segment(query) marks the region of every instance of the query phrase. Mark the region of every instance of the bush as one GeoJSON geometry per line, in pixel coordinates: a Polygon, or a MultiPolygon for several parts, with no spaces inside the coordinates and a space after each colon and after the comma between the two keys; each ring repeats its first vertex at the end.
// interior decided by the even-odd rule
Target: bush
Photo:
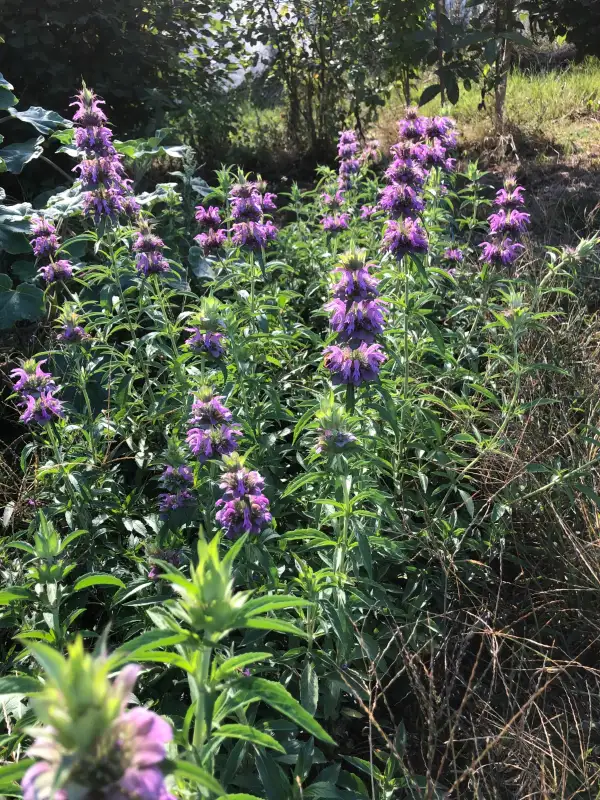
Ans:
{"type": "Polygon", "coordinates": [[[549,793],[573,785],[597,789],[592,751],[558,709],[579,694],[595,713],[594,677],[583,659],[594,637],[582,625],[580,640],[556,616],[572,616],[573,591],[587,592],[597,557],[586,520],[596,513],[597,422],[592,373],[573,356],[568,332],[585,325],[587,312],[573,290],[598,260],[596,237],[572,251],[533,252],[528,243],[523,191],[510,181],[495,199],[475,163],[458,173],[450,156],[456,133],[445,117],[427,121],[411,112],[401,123],[402,140],[382,177],[375,148],[361,150],[354,130],[341,135],[339,172],[322,166],[316,188],[304,193],[295,185],[282,201],[233,168],[220,169],[195,214],[190,163],[175,175],[182,180],[134,197],[92,94],[83,91],[78,129],[81,182],[32,220],[32,241],[52,308],[55,333],[43,353],[13,370],[14,405],[31,434],[21,453],[22,485],[4,512],[2,615],[5,715],[0,791],[46,794],[59,787],[68,797],[135,792],[141,797],[310,797],[377,798],[451,794],[470,781],[482,796],[513,797],[513,780],[527,792],[549,780],[549,793]],[[575,756],[548,778],[546,754],[549,718],[575,756]],[[565,592],[558,605],[529,600],[522,576],[565,592]],[[34,719],[43,726],[27,760],[21,758],[34,719]],[[541,726],[527,711],[545,696],[541,726]],[[128,707],[133,689],[142,707],[128,707]]]}

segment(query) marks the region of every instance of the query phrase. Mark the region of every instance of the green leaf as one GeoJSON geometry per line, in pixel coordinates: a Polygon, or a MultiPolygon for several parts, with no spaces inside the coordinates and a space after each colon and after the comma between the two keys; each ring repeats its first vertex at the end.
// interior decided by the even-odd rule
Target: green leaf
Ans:
{"type": "Polygon", "coordinates": [[[118,664],[131,659],[139,652],[149,653],[155,648],[164,647],[180,643],[186,639],[186,634],[167,630],[150,630],[126,642],[114,651],[110,657],[111,661],[115,660],[118,664]]]}
{"type": "Polygon", "coordinates": [[[4,110],[8,109],[13,106],[17,103],[17,99],[12,92],[7,89],[4,85],[0,85],[0,110],[4,110]]]}
{"type": "Polygon", "coordinates": [[[424,106],[436,97],[441,92],[441,88],[440,84],[434,84],[425,88],[420,97],[419,102],[419,106],[424,106]]]}
{"type": "Polygon", "coordinates": [[[224,789],[214,777],[206,771],[198,766],[189,762],[183,761],[176,761],[175,766],[174,773],[179,776],[184,777],[194,782],[203,794],[213,792],[220,795],[224,795],[224,789]]]}
{"type": "MultiPolygon", "coordinates": [[[[4,76],[0,72],[0,88],[4,88],[10,90],[14,88],[12,84],[6,80],[4,76]]],[[[0,38],[0,42],[2,41],[0,38]]]]}
{"type": "Polygon", "coordinates": [[[38,271],[35,262],[27,260],[17,260],[11,264],[10,268],[13,275],[21,282],[29,282],[33,280],[37,277],[38,271]]]}
{"type": "Polygon", "coordinates": [[[22,283],[14,290],[4,291],[0,289],[0,329],[10,328],[14,323],[23,320],[34,321],[41,318],[44,312],[44,295],[42,290],[30,284],[22,283]]]}
{"type": "Polygon", "coordinates": [[[318,701],[318,677],[312,664],[307,661],[302,672],[300,686],[300,690],[301,706],[313,717],[317,709],[318,701]]]}
{"type": "Polygon", "coordinates": [[[0,157],[5,163],[8,170],[15,174],[20,174],[26,164],[42,155],[43,151],[41,144],[44,140],[43,136],[25,142],[12,144],[0,149],[0,157]]]}
{"type": "Polygon", "coordinates": [[[29,676],[23,675],[17,676],[7,676],[0,678],[0,695],[23,695],[38,692],[42,689],[41,683],[37,680],[29,676]]]}
{"type": "Polygon", "coordinates": [[[309,483],[324,480],[329,477],[327,473],[321,472],[310,472],[299,476],[290,483],[281,495],[282,499],[283,498],[293,493],[303,486],[309,483]]]}
{"type": "Polygon", "coordinates": [[[15,118],[31,125],[42,134],[47,135],[62,127],[72,126],[72,122],[64,118],[56,112],[47,110],[40,107],[33,106],[25,111],[18,111],[13,108],[8,108],[8,113],[15,118]]]}
{"type": "Polygon", "coordinates": [[[286,621],[275,618],[265,618],[259,617],[257,618],[251,618],[244,621],[243,627],[247,628],[281,632],[296,636],[303,638],[307,638],[307,633],[303,631],[291,623],[286,621]]]}
{"type": "Polygon", "coordinates": [[[215,737],[232,738],[240,739],[254,744],[260,746],[274,749],[282,753],[286,752],[283,746],[269,734],[247,725],[239,724],[226,724],[221,726],[211,734],[215,737]]]}
{"type": "Polygon", "coordinates": [[[35,595],[29,588],[14,586],[4,590],[0,590],[0,605],[6,605],[13,601],[34,599],[35,595]]]}
{"type": "Polygon", "coordinates": [[[236,683],[236,695],[247,698],[248,703],[258,698],[287,717],[300,727],[320,740],[335,746],[335,742],[331,737],[311,715],[292,696],[284,686],[279,683],[256,677],[250,677],[236,683]]]}
{"type": "Polygon", "coordinates": [[[293,796],[291,787],[288,782],[285,774],[277,762],[267,753],[258,751],[256,755],[256,765],[267,799],[268,800],[288,800],[293,796]]]}
{"type": "Polygon", "coordinates": [[[35,760],[31,758],[21,759],[18,763],[8,764],[0,767],[0,791],[4,792],[10,789],[10,784],[20,780],[28,769],[35,763],[35,760]]]}
{"type": "Polygon", "coordinates": [[[107,574],[95,573],[83,577],[77,581],[72,591],[78,591],[95,586],[115,586],[119,588],[125,588],[124,582],[115,576],[107,574]]]}
{"type": "Polygon", "coordinates": [[[218,800],[263,800],[254,795],[243,793],[235,793],[233,794],[222,795],[218,800]]]}
{"type": "Polygon", "coordinates": [[[199,246],[191,246],[188,255],[188,259],[192,272],[196,278],[206,280],[214,280],[215,276],[211,263],[204,255],[203,251],[199,246]]]}
{"type": "Polygon", "coordinates": [[[238,671],[251,664],[264,660],[272,655],[270,652],[250,652],[229,658],[216,669],[213,674],[213,680],[217,682],[234,672],[238,671]]]}
{"type": "Polygon", "coordinates": [[[55,683],[60,684],[65,670],[66,660],[57,650],[43,643],[27,640],[27,647],[42,667],[47,677],[54,681],[55,683]]]}

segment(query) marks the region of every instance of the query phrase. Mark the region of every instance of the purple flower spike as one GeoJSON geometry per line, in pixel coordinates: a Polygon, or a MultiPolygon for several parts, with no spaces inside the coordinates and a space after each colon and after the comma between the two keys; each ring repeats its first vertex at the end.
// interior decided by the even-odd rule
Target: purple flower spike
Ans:
{"type": "Polygon", "coordinates": [[[463,261],[464,257],[462,250],[455,248],[448,248],[443,252],[443,257],[446,261],[455,263],[455,264],[459,263],[463,261]]]}
{"type": "Polygon", "coordinates": [[[360,300],[356,302],[348,303],[341,299],[334,299],[323,307],[332,314],[330,322],[333,331],[337,333],[341,341],[347,341],[353,344],[357,344],[361,341],[370,343],[374,341],[375,336],[384,332],[384,315],[386,311],[385,307],[380,300],[360,300]]]}
{"type": "Polygon", "coordinates": [[[162,254],[158,252],[153,253],[139,253],[136,259],[136,269],[146,277],[152,274],[158,274],[170,271],[170,266],[168,262],[162,254]]]}
{"type": "Polygon", "coordinates": [[[402,138],[414,141],[418,141],[426,135],[428,122],[427,118],[420,116],[418,110],[412,109],[407,109],[406,118],[399,121],[398,126],[399,133],[402,138]]]}
{"type": "Polygon", "coordinates": [[[388,168],[385,173],[387,180],[393,183],[404,183],[416,188],[421,187],[424,183],[428,174],[420,165],[417,160],[410,159],[396,158],[388,168]]]}
{"type": "Polygon", "coordinates": [[[242,435],[241,429],[237,426],[221,425],[213,428],[191,428],[188,432],[186,440],[191,452],[202,463],[212,458],[229,455],[239,447],[236,438],[242,435]]]}
{"type": "Polygon", "coordinates": [[[43,236],[39,236],[31,240],[30,244],[32,247],[34,255],[38,257],[53,257],[58,250],[60,243],[58,237],[53,233],[43,236]]]}
{"type": "Polygon", "coordinates": [[[348,177],[358,172],[360,168],[360,160],[352,158],[341,161],[339,171],[340,177],[348,177]]]}
{"type": "Polygon", "coordinates": [[[173,493],[165,493],[159,494],[159,511],[161,515],[166,515],[170,512],[183,508],[187,508],[191,507],[196,503],[195,498],[192,492],[186,489],[173,493]]]}
{"type": "Polygon", "coordinates": [[[225,352],[223,344],[225,338],[223,333],[208,331],[203,331],[198,328],[185,328],[193,335],[186,339],[185,343],[191,351],[197,354],[207,355],[214,359],[221,359],[225,352]]]}
{"type": "Polygon", "coordinates": [[[62,259],[50,263],[41,268],[41,274],[47,284],[68,280],[72,277],[73,271],[73,265],[67,260],[62,259]]]}
{"type": "Polygon", "coordinates": [[[324,429],[320,431],[314,450],[319,454],[326,453],[336,454],[349,449],[352,444],[357,441],[357,437],[350,433],[345,431],[337,430],[324,429]]]}
{"type": "Polygon", "coordinates": [[[514,209],[524,205],[525,200],[523,196],[524,188],[521,186],[511,185],[509,184],[497,192],[495,201],[495,205],[505,209],[514,209]]]}
{"type": "Polygon", "coordinates": [[[158,251],[165,247],[163,240],[159,237],[148,232],[138,232],[135,240],[133,244],[133,250],[137,252],[150,253],[158,251]]]}
{"type": "Polygon", "coordinates": [[[221,223],[220,209],[214,205],[207,208],[207,209],[201,206],[197,206],[195,218],[201,227],[208,229],[214,229],[219,227],[221,223]]]}
{"type": "Polygon", "coordinates": [[[250,221],[237,223],[233,225],[232,241],[235,245],[247,247],[254,250],[258,250],[264,248],[268,242],[273,240],[277,237],[278,231],[275,225],[269,220],[263,223],[250,221]]]}
{"type": "Polygon", "coordinates": [[[326,193],[321,194],[321,200],[324,206],[333,210],[341,208],[345,200],[344,196],[344,192],[342,190],[337,190],[334,194],[326,193]]]}
{"type": "Polygon", "coordinates": [[[206,428],[231,422],[233,413],[222,404],[223,396],[209,396],[208,393],[195,399],[192,405],[192,410],[190,420],[190,424],[198,427],[206,428]]]}
{"type": "Polygon", "coordinates": [[[496,266],[506,266],[511,264],[517,259],[524,247],[522,244],[513,242],[510,238],[507,238],[498,243],[490,242],[485,242],[481,244],[482,250],[481,260],[496,266]]]}
{"type": "Polygon", "coordinates": [[[407,218],[403,220],[388,222],[384,234],[383,246],[398,259],[409,253],[423,253],[427,251],[428,245],[426,234],[420,223],[420,222],[407,218]]]}
{"type": "Polygon", "coordinates": [[[105,101],[96,96],[93,91],[84,89],[77,93],[75,101],[70,106],[77,106],[77,110],[73,116],[73,121],[84,127],[102,127],[107,120],[107,118],[103,110],[98,107],[104,105],[105,101]]]}
{"type": "Polygon", "coordinates": [[[61,333],[57,337],[58,340],[66,344],[76,344],[91,339],[90,335],[80,326],[67,323],[67,324],[63,326],[61,333]]]}
{"type": "Polygon", "coordinates": [[[13,391],[19,393],[36,397],[43,391],[56,390],[56,386],[53,376],[49,373],[44,372],[42,365],[48,362],[46,358],[36,364],[33,360],[29,360],[24,363],[23,367],[12,370],[10,375],[13,379],[17,379],[13,386],[13,391]]]}
{"type": "Polygon", "coordinates": [[[361,212],[360,217],[364,220],[370,219],[374,214],[376,214],[378,210],[376,206],[367,205],[363,205],[360,210],[361,212]]]}
{"type": "Polygon", "coordinates": [[[455,127],[454,120],[448,117],[438,116],[437,117],[431,118],[427,121],[426,130],[426,136],[429,138],[440,138],[444,136],[455,127]]]}
{"type": "Polygon", "coordinates": [[[64,413],[62,402],[53,396],[52,390],[42,390],[38,396],[28,395],[23,399],[26,407],[19,419],[26,424],[33,422],[44,425],[58,417],[62,417],[64,413]]]}
{"type": "Polygon", "coordinates": [[[526,229],[531,217],[527,212],[522,212],[516,209],[508,210],[500,209],[497,213],[493,214],[488,218],[490,226],[490,231],[494,234],[504,235],[505,234],[514,236],[526,229]]]}
{"type": "Polygon", "coordinates": [[[334,297],[347,301],[362,300],[366,300],[374,298],[377,294],[377,287],[380,281],[370,274],[366,265],[358,270],[352,270],[344,268],[337,268],[334,273],[339,276],[338,282],[334,284],[332,292],[334,297]]]}
{"type": "Polygon", "coordinates": [[[227,233],[225,229],[210,229],[208,232],[197,235],[194,239],[203,250],[205,255],[208,255],[222,247],[227,237],[227,233]]]}
{"type": "Polygon", "coordinates": [[[404,216],[413,216],[424,209],[425,205],[423,201],[417,194],[415,190],[407,184],[403,183],[394,183],[384,188],[381,192],[380,207],[395,219],[404,216]]]}
{"type": "Polygon", "coordinates": [[[334,345],[326,348],[324,353],[325,359],[325,366],[331,371],[333,384],[349,384],[358,386],[365,382],[374,380],[379,374],[380,366],[387,358],[379,344],[367,345],[364,341],[358,348],[354,349],[348,346],[341,347],[334,345]]]}
{"type": "Polygon", "coordinates": [[[347,229],[349,224],[350,216],[347,212],[344,212],[339,214],[328,215],[322,218],[321,222],[325,231],[332,233],[341,231],[347,229]]]}
{"type": "Polygon", "coordinates": [[[177,492],[183,489],[187,489],[193,485],[194,478],[192,469],[186,465],[182,465],[178,467],[174,467],[169,465],[164,470],[159,479],[160,486],[170,492],[177,492]]]}

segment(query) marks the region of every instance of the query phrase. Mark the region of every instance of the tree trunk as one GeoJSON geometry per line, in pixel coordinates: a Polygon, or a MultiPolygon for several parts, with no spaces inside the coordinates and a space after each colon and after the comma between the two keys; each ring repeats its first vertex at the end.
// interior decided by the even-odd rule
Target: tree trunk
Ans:
{"type": "Polygon", "coordinates": [[[443,75],[443,67],[444,63],[443,58],[442,35],[441,24],[442,15],[444,10],[444,0],[435,0],[436,35],[436,42],[438,57],[438,73],[440,88],[441,101],[442,105],[445,103],[445,91],[443,75]]]}
{"type": "MultiPolygon", "coordinates": [[[[505,120],[505,107],[508,78],[512,53],[512,43],[504,38],[500,51],[497,56],[496,69],[495,102],[495,130],[498,135],[504,134],[505,120]]],[[[513,0],[497,0],[496,29],[497,35],[503,30],[511,30],[513,26],[513,0]]]]}

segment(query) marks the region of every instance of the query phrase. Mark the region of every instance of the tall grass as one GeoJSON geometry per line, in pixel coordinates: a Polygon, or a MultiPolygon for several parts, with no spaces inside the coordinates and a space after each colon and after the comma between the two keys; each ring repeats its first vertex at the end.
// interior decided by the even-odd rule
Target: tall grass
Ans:
{"type": "MultiPolygon", "coordinates": [[[[553,141],[568,151],[592,144],[597,135],[596,125],[600,112],[600,60],[590,58],[580,64],[573,64],[563,71],[545,72],[535,74],[514,70],[509,77],[506,106],[506,117],[509,128],[518,130],[525,137],[553,141]]],[[[463,130],[466,142],[470,143],[481,140],[493,131],[493,96],[488,96],[482,109],[480,86],[475,86],[469,91],[461,89],[459,101],[451,111],[463,130]]],[[[395,122],[401,114],[404,101],[402,94],[395,91],[380,116],[375,132],[385,144],[396,140],[395,122]]],[[[431,115],[442,113],[439,97],[424,106],[424,113],[431,115]]],[[[422,86],[415,89],[414,100],[417,102],[422,86]]]]}

